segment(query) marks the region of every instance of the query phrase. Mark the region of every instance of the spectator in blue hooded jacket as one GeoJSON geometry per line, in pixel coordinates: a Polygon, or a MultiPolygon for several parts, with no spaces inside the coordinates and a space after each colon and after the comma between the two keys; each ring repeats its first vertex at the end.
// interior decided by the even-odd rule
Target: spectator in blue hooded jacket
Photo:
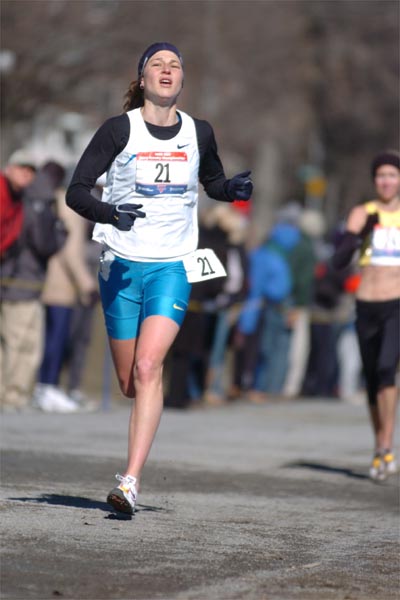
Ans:
{"type": "Polygon", "coordinates": [[[249,256],[249,293],[238,322],[238,330],[253,346],[252,358],[244,369],[243,378],[244,387],[249,389],[249,399],[256,401],[263,400],[266,393],[275,394],[281,391],[285,378],[290,337],[290,330],[286,321],[286,312],[289,306],[292,287],[292,278],[287,256],[300,241],[300,233],[298,227],[288,223],[278,223],[272,229],[265,243],[251,252],[249,256]]]}

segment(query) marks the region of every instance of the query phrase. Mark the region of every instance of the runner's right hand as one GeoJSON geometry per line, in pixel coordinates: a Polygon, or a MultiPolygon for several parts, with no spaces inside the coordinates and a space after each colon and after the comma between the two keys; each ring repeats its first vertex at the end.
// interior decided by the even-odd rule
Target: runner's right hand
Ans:
{"type": "Polygon", "coordinates": [[[142,208],[142,204],[128,204],[122,204],[115,207],[111,216],[111,224],[121,231],[129,231],[132,227],[134,223],[136,218],[143,218],[147,215],[143,211],[137,210],[142,208]]]}

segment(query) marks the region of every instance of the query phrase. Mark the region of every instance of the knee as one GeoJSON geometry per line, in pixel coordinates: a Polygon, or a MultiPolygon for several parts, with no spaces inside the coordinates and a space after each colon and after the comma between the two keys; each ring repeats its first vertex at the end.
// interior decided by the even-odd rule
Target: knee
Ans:
{"type": "Polygon", "coordinates": [[[142,385],[148,383],[158,380],[161,375],[162,366],[159,363],[159,362],[147,357],[142,357],[137,360],[134,369],[134,380],[138,383],[142,385]]]}

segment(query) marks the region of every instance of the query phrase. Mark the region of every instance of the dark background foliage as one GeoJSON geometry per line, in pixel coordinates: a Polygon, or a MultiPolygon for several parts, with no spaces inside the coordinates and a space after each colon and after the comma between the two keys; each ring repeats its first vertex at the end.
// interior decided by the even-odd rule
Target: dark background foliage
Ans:
{"type": "Polygon", "coordinates": [[[304,201],[304,188],[299,176],[299,167],[306,165],[316,166],[327,179],[328,187],[322,206],[330,222],[343,216],[350,206],[372,195],[369,166],[372,155],[384,148],[399,147],[399,5],[398,0],[164,0],[143,1],[131,0],[2,0],[2,49],[13,56],[13,68],[3,69],[2,82],[3,164],[11,150],[23,144],[40,121],[40,115],[50,110],[52,114],[73,112],[84,116],[93,130],[108,116],[121,112],[123,94],[136,73],[137,61],[144,48],[153,41],[166,39],[177,44],[185,57],[185,86],[180,105],[182,109],[213,124],[228,175],[237,168],[252,167],[256,185],[255,204],[260,215],[268,219],[268,209],[294,197],[304,201]]]}

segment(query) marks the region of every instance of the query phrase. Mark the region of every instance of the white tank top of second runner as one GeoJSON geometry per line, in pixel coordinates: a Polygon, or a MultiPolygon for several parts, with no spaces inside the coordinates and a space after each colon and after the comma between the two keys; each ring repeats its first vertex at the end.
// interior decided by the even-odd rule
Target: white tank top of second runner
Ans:
{"type": "Polygon", "coordinates": [[[127,113],[130,120],[130,136],[126,147],[115,159],[108,171],[106,185],[103,191],[102,201],[117,205],[128,203],[142,204],[146,217],[136,219],[133,228],[126,233],[109,224],[96,224],[93,234],[93,239],[106,245],[117,255],[131,260],[142,261],[167,261],[178,260],[196,249],[198,241],[198,218],[197,214],[199,155],[195,125],[193,119],[183,112],[178,111],[183,123],[177,136],[169,140],[160,140],[150,135],[139,109],[135,109],[127,113]]]}

